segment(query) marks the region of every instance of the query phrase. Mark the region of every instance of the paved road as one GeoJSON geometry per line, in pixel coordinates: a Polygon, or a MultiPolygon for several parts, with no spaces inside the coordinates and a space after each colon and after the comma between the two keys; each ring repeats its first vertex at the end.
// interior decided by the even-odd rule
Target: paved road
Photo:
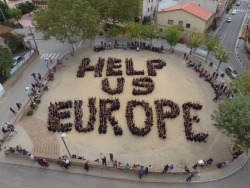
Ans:
{"type": "MultiPolygon", "coordinates": [[[[230,66],[239,72],[242,72],[242,68],[237,62],[235,58],[234,50],[237,44],[237,40],[239,36],[239,33],[241,33],[242,25],[244,20],[247,16],[248,6],[249,2],[247,1],[242,1],[240,6],[234,6],[227,16],[232,18],[232,22],[231,23],[225,22],[220,23],[221,27],[218,31],[217,35],[219,35],[221,40],[221,44],[223,45],[225,49],[232,52],[230,59],[228,63],[222,63],[220,68],[223,72],[227,66],[230,66]],[[232,15],[231,13],[234,8],[236,11],[236,15],[232,15]]],[[[210,56],[210,60],[216,64],[218,64],[218,60],[217,60],[213,57],[210,56]]]]}
{"type": "Polygon", "coordinates": [[[245,188],[249,187],[250,181],[249,177],[250,171],[250,160],[245,166],[244,166],[242,170],[231,176],[227,178],[217,181],[206,183],[185,183],[185,179],[183,184],[177,183],[170,184],[164,183],[145,183],[139,180],[136,182],[95,177],[89,176],[69,173],[65,172],[49,170],[41,168],[36,168],[20,166],[4,164],[0,163],[0,188],[47,188],[51,187],[56,188],[70,188],[68,187],[79,188],[85,187],[94,188],[133,188],[133,187],[138,188],[161,188],[165,187],[178,188],[186,188],[190,187],[195,188],[237,188],[245,188]]]}

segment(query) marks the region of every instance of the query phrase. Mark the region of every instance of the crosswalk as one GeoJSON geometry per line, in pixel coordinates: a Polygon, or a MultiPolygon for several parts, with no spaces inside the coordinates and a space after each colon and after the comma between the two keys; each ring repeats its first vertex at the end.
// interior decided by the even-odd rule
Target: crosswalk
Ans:
{"type": "Polygon", "coordinates": [[[60,53],[43,53],[42,55],[41,53],[40,59],[50,58],[53,59],[57,59],[59,57],[60,53]]]}
{"type": "Polygon", "coordinates": [[[188,48],[185,44],[177,43],[175,47],[173,48],[177,51],[184,52],[190,52],[190,48],[188,48]]]}
{"type": "Polygon", "coordinates": [[[237,13],[238,12],[246,12],[246,10],[242,9],[235,9],[237,13]]]}

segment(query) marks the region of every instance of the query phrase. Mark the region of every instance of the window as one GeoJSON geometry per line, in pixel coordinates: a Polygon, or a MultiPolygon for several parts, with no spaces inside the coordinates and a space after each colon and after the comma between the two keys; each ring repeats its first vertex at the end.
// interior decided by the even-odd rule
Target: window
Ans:
{"type": "Polygon", "coordinates": [[[186,24],[186,28],[190,28],[191,26],[191,24],[186,24]]]}
{"type": "Polygon", "coordinates": [[[150,2],[150,0],[149,0],[149,4],[150,2]]]}
{"type": "Polygon", "coordinates": [[[163,32],[163,29],[159,29],[159,32],[163,32]]]}
{"type": "Polygon", "coordinates": [[[182,28],[183,24],[183,21],[179,21],[178,26],[182,28]]]}
{"type": "Polygon", "coordinates": [[[153,0],[150,1],[153,2],[153,0]]]}
{"type": "Polygon", "coordinates": [[[148,13],[150,11],[149,7],[148,9],[148,13]]]}
{"type": "Polygon", "coordinates": [[[151,10],[152,12],[153,8],[151,5],[151,10]]]}
{"type": "Polygon", "coordinates": [[[168,24],[171,25],[173,24],[173,20],[168,20],[168,24]]]}

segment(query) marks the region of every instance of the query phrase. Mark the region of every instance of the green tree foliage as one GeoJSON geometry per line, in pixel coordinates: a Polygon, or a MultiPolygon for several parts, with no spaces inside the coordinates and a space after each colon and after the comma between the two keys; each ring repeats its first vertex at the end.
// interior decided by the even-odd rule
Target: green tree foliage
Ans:
{"type": "Polygon", "coordinates": [[[119,28],[115,26],[111,26],[111,27],[107,29],[107,36],[110,37],[116,37],[120,32],[120,28],[119,28]]]}
{"type": "Polygon", "coordinates": [[[216,51],[215,53],[215,57],[218,61],[219,59],[219,64],[216,71],[218,71],[220,66],[222,62],[225,63],[226,63],[230,60],[230,56],[231,52],[224,49],[223,46],[219,46],[216,51]]]}
{"type": "Polygon", "coordinates": [[[19,25],[19,21],[17,21],[21,18],[22,12],[20,9],[15,8],[11,8],[7,10],[7,12],[10,18],[12,18],[16,19],[16,20],[19,25]]]}
{"type": "Polygon", "coordinates": [[[250,148],[250,99],[250,95],[243,96],[237,95],[236,94],[232,100],[228,99],[219,104],[218,110],[215,110],[211,115],[212,121],[213,119],[216,123],[218,128],[228,135],[232,140],[233,143],[239,145],[247,150],[250,148]]]}
{"type": "Polygon", "coordinates": [[[18,34],[6,33],[7,34],[3,34],[2,36],[6,42],[8,46],[11,50],[12,53],[15,53],[19,51],[24,48],[23,43],[23,41],[22,43],[24,37],[26,36],[22,34],[18,34]]]}
{"type": "Polygon", "coordinates": [[[36,24],[36,30],[44,33],[44,39],[49,39],[50,37],[54,37],[58,40],[62,42],[66,41],[73,45],[73,43],[77,41],[78,38],[84,39],[88,38],[92,38],[96,35],[98,31],[99,15],[89,4],[88,0],[73,0],[75,1],[67,0],[47,0],[47,8],[39,10],[35,13],[34,20],[36,24]]]}
{"type": "Polygon", "coordinates": [[[21,10],[23,15],[26,14],[30,14],[34,9],[35,11],[35,7],[36,8],[34,4],[28,1],[24,2],[26,3],[22,3],[18,4],[18,7],[17,8],[21,10]]]}
{"type": "Polygon", "coordinates": [[[4,2],[0,1],[0,9],[1,9],[3,13],[4,14],[0,13],[0,21],[2,24],[5,20],[4,17],[7,19],[9,19],[9,15],[8,15],[7,11],[9,8],[4,2]]]}
{"type": "Polygon", "coordinates": [[[0,81],[3,81],[6,77],[6,72],[10,72],[9,71],[13,63],[12,56],[8,49],[3,47],[3,46],[0,45],[0,81]]]}
{"type": "Polygon", "coordinates": [[[155,24],[149,23],[148,24],[142,25],[141,34],[142,38],[146,40],[150,39],[148,40],[150,40],[150,44],[152,45],[152,40],[155,38],[157,38],[157,28],[155,24]]]}
{"type": "Polygon", "coordinates": [[[205,44],[207,48],[208,52],[206,57],[206,61],[207,61],[209,54],[211,51],[214,52],[215,52],[215,51],[219,44],[220,39],[219,36],[214,36],[216,37],[206,37],[205,42],[205,44]]]}
{"type": "Polygon", "coordinates": [[[185,43],[190,49],[191,47],[190,54],[192,54],[192,49],[195,48],[199,47],[202,43],[204,40],[206,35],[204,33],[200,33],[194,28],[189,31],[185,31],[184,33],[185,43]]]}
{"type": "Polygon", "coordinates": [[[249,70],[247,71],[243,72],[245,73],[240,74],[238,78],[232,81],[231,85],[231,89],[235,92],[233,93],[237,93],[241,95],[250,95],[250,72],[249,70]]]}
{"type": "Polygon", "coordinates": [[[133,22],[129,22],[131,23],[126,23],[124,27],[125,29],[126,34],[124,35],[128,38],[131,39],[131,42],[133,38],[140,38],[141,34],[141,24],[133,22]]]}
{"type": "Polygon", "coordinates": [[[116,20],[123,23],[133,21],[135,17],[139,15],[140,3],[141,0],[89,0],[89,1],[94,9],[95,8],[99,13],[102,19],[103,18],[105,20],[111,19],[113,22],[114,25],[116,20]]]}
{"type": "Polygon", "coordinates": [[[181,34],[179,27],[175,25],[170,25],[172,26],[167,27],[164,31],[166,39],[168,43],[171,47],[172,50],[173,48],[178,42],[180,38],[180,34],[181,34]]]}

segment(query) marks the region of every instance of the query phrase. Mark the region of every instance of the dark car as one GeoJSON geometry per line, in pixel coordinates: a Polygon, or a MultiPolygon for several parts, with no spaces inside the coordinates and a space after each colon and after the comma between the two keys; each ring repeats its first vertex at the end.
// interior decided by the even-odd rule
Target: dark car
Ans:
{"type": "Polygon", "coordinates": [[[230,67],[228,66],[225,70],[225,72],[230,78],[235,79],[237,78],[238,74],[237,72],[230,67]]]}
{"type": "Polygon", "coordinates": [[[236,4],[236,6],[240,6],[241,2],[239,0],[236,4]]]}

